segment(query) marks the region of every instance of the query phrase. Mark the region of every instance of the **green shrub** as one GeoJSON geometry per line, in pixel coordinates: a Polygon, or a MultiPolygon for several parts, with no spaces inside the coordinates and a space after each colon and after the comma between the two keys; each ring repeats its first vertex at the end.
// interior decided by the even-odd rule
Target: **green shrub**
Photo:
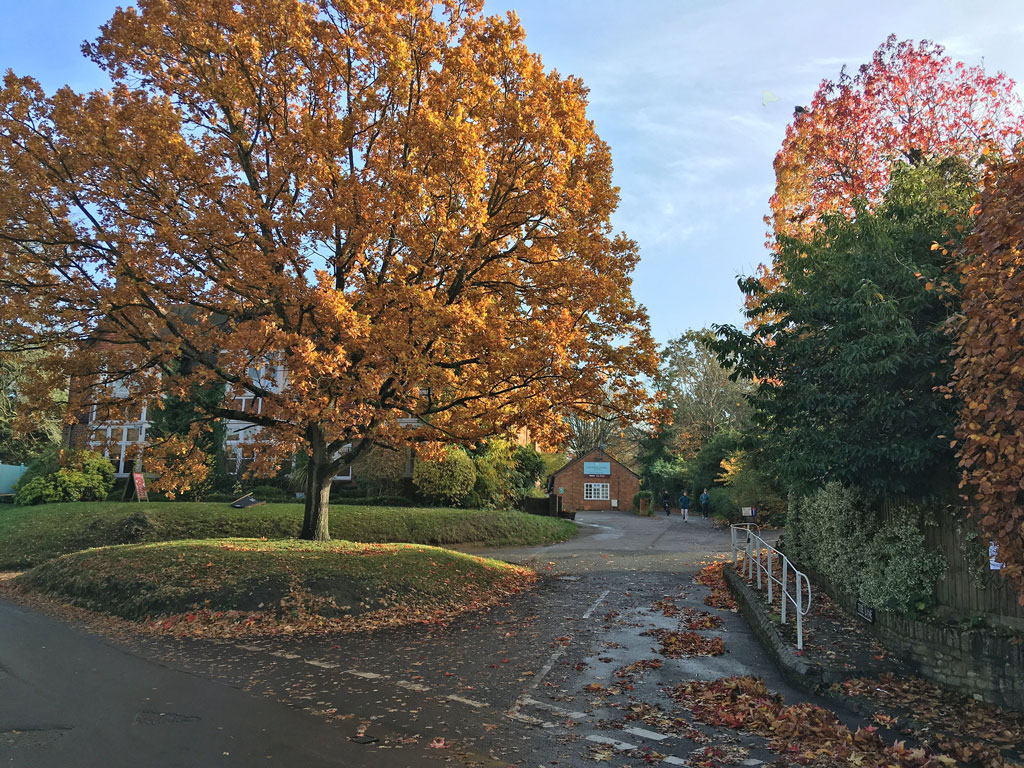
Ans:
{"type": "Polygon", "coordinates": [[[866,553],[866,567],[859,585],[861,597],[874,606],[904,614],[922,610],[934,604],[935,585],[945,572],[947,563],[941,553],[925,550],[923,533],[908,511],[906,517],[888,522],[871,541],[866,553]]]}
{"type": "Polygon", "coordinates": [[[856,595],[878,608],[905,614],[933,604],[936,583],[944,572],[945,561],[941,554],[926,549],[923,535],[913,510],[902,510],[894,517],[884,520],[866,507],[856,489],[833,482],[810,495],[792,499],[785,537],[785,553],[798,564],[812,567],[841,589],[856,595]]]}
{"type": "Polygon", "coordinates": [[[711,487],[708,491],[710,498],[709,506],[711,517],[719,517],[724,519],[731,523],[739,522],[741,518],[740,508],[732,501],[731,495],[728,489],[719,487],[711,487]]]}
{"type": "Polygon", "coordinates": [[[511,447],[507,441],[501,440],[488,441],[482,448],[473,452],[472,459],[476,475],[472,492],[465,500],[466,505],[477,508],[486,507],[504,507],[511,503],[520,495],[515,486],[515,465],[511,447]]]}
{"type": "Polygon", "coordinates": [[[431,502],[457,505],[462,503],[474,488],[477,472],[473,462],[463,449],[451,447],[442,459],[434,461],[417,461],[414,468],[413,481],[418,492],[431,502]]]}
{"type": "Polygon", "coordinates": [[[360,456],[353,464],[353,477],[359,485],[359,494],[367,496],[396,496],[401,494],[403,489],[403,479],[407,462],[405,450],[397,450],[375,445],[360,456]]]}
{"type": "Polygon", "coordinates": [[[106,498],[114,484],[114,469],[109,460],[96,452],[64,452],[64,465],[54,471],[44,475],[37,475],[26,483],[19,483],[15,496],[15,502],[20,505],[33,505],[47,503],[102,500],[106,498]]]}
{"type": "Polygon", "coordinates": [[[647,513],[650,514],[651,510],[651,504],[653,497],[653,493],[648,490],[642,490],[633,495],[633,507],[636,512],[639,513],[641,506],[641,501],[645,499],[648,503],[647,513]]]}
{"type": "Polygon", "coordinates": [[[519,496],[529,496],[540,490],[537,486],[538,482],[543,478],[546,472],[546,463],[543,455],[531,446],[516,445],[512,452],[513,470],[513,485],[519,496]]]}

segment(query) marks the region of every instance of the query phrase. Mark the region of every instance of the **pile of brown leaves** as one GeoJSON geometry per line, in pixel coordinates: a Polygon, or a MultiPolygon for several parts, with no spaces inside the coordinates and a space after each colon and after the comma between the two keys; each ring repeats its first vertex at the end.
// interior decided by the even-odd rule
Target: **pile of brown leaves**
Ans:
{"type": "Polygon", "coordinates": [[[711,737],[692,727],[688,720],[667,714],[656,704],[640,701],[633,701],[626,708],[625,721],[630,722],[641,722],[657,732],[681,736],[699,744],[705,744],[711,742],[711,737]]]}
{"type": "Polygon", "coordinates": [[[729,610],[736,612],[738,608],[725,582],[723,574],[724,563],[718,562],[706,566],[697,573],[695,580],[700,584],[710,587],[713,593],[704,599],[704,603],[710,607],[729,610]]]}
{"type": "Polygon", "coordinates": [[[666,596],[661,600],[659,600],[652,603],[652,610],[661,611],[664,616],[672,618],[676,617],[680,615],[680,610],[671,597],[666,596]]]}
{"type": "Polygon", "coordinates": [[[689,607],[683,608],[683,625],[690,630],[701,630],[720,629],[724,624],[723,619],[719,616],[711,614],[708,612],[689,607]]]}
{"type": "Polygon", "coordinates": [[[652,629],[641,634],[648,636],[652,636],[658,639],[662,645],[659,652],[670,658],[678,658],[702,656],[715,656],[724,654],[725,650],[724,642],[720,637],[706,638],[692,631],[677,632],[663,629],[652,629]]]}
{"type": "MultiPolygon", "coordinates": [[[[876,705],[906,713],[906,732],[963,763],[995,768],[1013,765],[1003,754],[1003,750],[1024,747],[1024,716],[974,700],[970,697],[917,678],[880,675],[877,679],[865,678],[850,679],[842,683],[842,692],[849,696],[865,699],[876,705]]],[[[879,714],[876,718],[896,723],[898,718],[879,714]]]]}
{"type": "Polygon", "coordinates": [[[657,659],[643,659],[616,669],[613,674],[616,678],[624,680],[632,680],[633,675],[638,674],[650,669],[657,669],[661,667],[663,662],[657,659]]]}
{"type": "Polygon", "coordinates": [[[781,696],[770,693],[760,679],[744,676],[710,681],[696,681],[676,686],[668,695],[687,706],[697,720],[713,725],[752,732],[770,739],[769,749],[798,763],[807,764],[826,759],[830,765],[843,764],[852,766],[875,765],[898,766],[902,768],[936,768],[956,765],[949,757],[930,755],[923,749],[908,749],[901,741],[887,746],[872,727],[851,732],[832,712],[809,702],[786,706],[781,696]]]}

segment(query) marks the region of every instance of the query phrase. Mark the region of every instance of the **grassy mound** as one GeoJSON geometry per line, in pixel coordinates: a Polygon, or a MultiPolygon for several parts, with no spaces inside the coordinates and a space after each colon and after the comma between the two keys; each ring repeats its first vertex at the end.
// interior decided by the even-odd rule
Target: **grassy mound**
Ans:
{"type": "MultiPolygon", "coordinates": [[[[121,544],[193,539],[230,538],[254,538],[283,539],[296,537],[301,529],[302,507],[296,504],[269,504],[244,510],[232,509],[228,503],[184,502],[124,503],[84,502],[23,507],[0,507],[0,570],[31,567],[61,555],[93,547],[121,544]]],[[[366,507],[345,505],[330,508],[330,527],[333,538],[368,543],[401,542],[435,545],[477,543],[493,546],[537,545],[565,540],[576,534],[576,526],[568,521],[508,511],[465,510],[426,508],[366,507]]]]}
{"type": "Polygon", "coordinates": [[[39,594],[97,612],[143,623],[158,631],[205,636],[360,629],[443,619],[464,611],[495,604],[533,583],[533,571],[501,562],[427,546],[341,542],[268,541],[249,539],[221,539],[113,546],[77,552],[46,562],[12,580],[18,591],[39,594]]]}

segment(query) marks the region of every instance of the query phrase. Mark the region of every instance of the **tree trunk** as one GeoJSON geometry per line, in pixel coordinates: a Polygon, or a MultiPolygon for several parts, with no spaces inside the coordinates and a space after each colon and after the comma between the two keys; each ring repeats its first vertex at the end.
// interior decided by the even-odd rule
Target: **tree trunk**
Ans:
{"type": "Polygon", "coordinates": [[[310,428],[308,432],[310,447],[306,486],[303,528],[300,534],[301,539],[320,541],[330,540],[329,529],[329,501],[332,482],[337,470],[336,462],[328,455],[322,433],[319,428],[310,428]]]}

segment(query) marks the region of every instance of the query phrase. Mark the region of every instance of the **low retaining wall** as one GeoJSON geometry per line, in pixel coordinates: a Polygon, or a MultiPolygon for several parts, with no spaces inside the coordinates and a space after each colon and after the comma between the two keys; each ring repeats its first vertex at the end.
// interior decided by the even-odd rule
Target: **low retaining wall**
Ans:
{"type": "MultiPolygon", "coordinates": [[[[1002,707],[1024,712],[1024,642],[1021,637],[987,628],[970,629],[902,617],[888,612],[876,610],[874,624],[868,625],[884,646],[915,668],[921,677],[949,686],[980,699],[1002,707]]],[[[813,584],[823,589],[852,614],[856,615],[856,598],[839,590],[820,574],[808,572],[813,584]]]]}

